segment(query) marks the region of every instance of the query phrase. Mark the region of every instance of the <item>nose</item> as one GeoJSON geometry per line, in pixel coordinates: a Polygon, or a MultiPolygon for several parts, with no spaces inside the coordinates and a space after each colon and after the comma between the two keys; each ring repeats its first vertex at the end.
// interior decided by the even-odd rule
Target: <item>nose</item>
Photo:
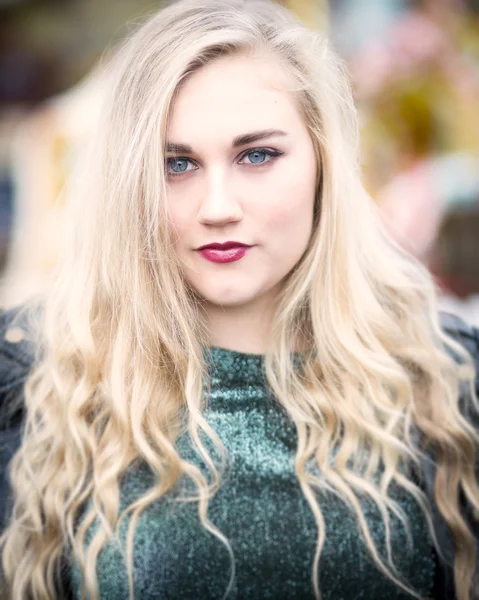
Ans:
{"type": "Polygon", "coordinates": [[[227,173],[222,172],[210,173],[206,181],[198,213],[198,220],[201,224],[208,225],[215,225],[220,226],[241,220],[243,215],[243,211],[237,195],[237,190],[234,189],[234,185],[227,173]]]}

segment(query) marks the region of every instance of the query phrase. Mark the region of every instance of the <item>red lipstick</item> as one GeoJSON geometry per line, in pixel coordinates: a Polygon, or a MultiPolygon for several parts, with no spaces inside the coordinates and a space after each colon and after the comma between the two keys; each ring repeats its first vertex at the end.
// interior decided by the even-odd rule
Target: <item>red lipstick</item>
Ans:
{"type": "Polygon", "coordinates": [[[203,257],[211,262],[220,263],[227,263],[236,261],[243,258],[251,246],[239,242],[231,241],[221,243],[212,243],[203,246],[197,249],[203,257]]]}

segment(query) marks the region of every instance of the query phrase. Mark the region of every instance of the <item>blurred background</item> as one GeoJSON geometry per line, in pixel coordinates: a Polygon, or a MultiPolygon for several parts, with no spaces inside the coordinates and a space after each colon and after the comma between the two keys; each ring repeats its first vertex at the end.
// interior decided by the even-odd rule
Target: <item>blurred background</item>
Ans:
{"type": "MultiPolygon", "coordinates": [[[[479,0],[281,0],[309,26],[326,32],[349,66],[360,117],[365,185],[381,209],[389,229],[399,241],[429,267],[442,289],[441,308],[458,314],[479,326],[479,0]]],[[[94,127],[104,83],[98,62],[114,51],[115,45],[143,18],[169,2],[157,0],[0,0],[0,303],[4,306],[16,305],[43,287],[61,252],[61,232],[67,198],[59,193],[70,175],[76,157],[94,127]]]]}

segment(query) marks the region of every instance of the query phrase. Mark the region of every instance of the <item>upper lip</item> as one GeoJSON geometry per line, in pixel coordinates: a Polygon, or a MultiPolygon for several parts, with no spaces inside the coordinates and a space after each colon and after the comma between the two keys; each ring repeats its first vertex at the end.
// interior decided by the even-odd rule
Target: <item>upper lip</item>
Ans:
{"type": "Polygon", "coordinates": [[[230,249],[236,247],[248,247],[250,245],[235,241],[229,241],[221,243],[216,242],[204,245],[198,248],[198,250],[209,249],[225,250],[230,249]]]}

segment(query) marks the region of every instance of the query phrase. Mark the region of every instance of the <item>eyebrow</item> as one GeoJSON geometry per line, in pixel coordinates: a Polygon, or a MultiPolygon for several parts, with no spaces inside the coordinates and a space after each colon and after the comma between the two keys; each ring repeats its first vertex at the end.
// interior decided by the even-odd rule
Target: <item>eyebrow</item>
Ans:
{"type": "MultiPolygon", "coordinates": [[[[232,147],[235,148],[261,140],[275,136],[287,136],[287,133],[281,130],[271,129],[261,130],[239,135],[234,138],[232,143],[232,147]]],[[[184,144],[172,143],[168,143],[166,148],[167,152],[188,153],[192,153],[193,151],[191,146],[184,144]]]]}

